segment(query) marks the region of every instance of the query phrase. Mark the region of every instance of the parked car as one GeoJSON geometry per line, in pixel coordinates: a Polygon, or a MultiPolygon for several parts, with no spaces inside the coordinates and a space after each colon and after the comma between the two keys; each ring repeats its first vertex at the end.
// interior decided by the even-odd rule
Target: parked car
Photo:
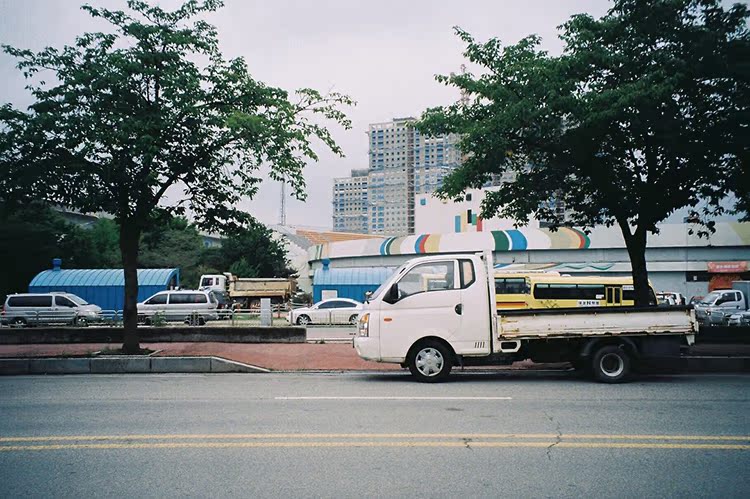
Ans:
{"type": "Polygon", "coordinates": [[[289,324],[307,325],[310,324],[356,324],[363,304],[357,301],[346,298],[334,298],[321,301],[309,307],[304,307],[291,310],[288,315],[289,324]]]}
{"type": "Polygon", "coordinates": [[[189,290],[170,290],[157,293],[137,305],[139,321],[148,324],[153,323],[157,315],[167,321],[183,321],[187,323],[201,325],[210,320],[218,320],[218,301],[216,297],[211,291],[189,290]]]}
{"type": "Polygon", "coordinates": [[[701,301],[697,302],[694,306],[696,317],[702,326],[718,326],[727,325],[730,316],[748,311],[750,311],[750,301],[748,295],[750,292],[750,281],[736,281],[732,283],[732,289],[727,289],[715,290],[706,295],[701,301]]]}
{"type": "Polygon", "coordinates": [[[737,313],[730,315],[727,319],[727,326],[741,326],[750,327],[750,311],[746,311],[744,312],[737,313]]]}
{"type": "Polygon", "coordinates": [[[96,305],[90,304],[78,296],[70,293],[60,292],[51,292],[47,293],[36,293],[14,294],[7,296],[0,314],[0,319],[4,325],[23,326],[29,325],[68,324],[82,326],[86,326],[90,323],[100,321],[102,309],[96,305]]]}

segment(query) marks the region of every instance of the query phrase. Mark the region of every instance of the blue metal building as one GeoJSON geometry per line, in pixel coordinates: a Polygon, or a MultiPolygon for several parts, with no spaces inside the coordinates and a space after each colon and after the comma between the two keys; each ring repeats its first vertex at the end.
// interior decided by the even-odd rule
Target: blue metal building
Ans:
{"type": "Polygon", "coordinates": [[[323,291],[336,291],[338,297],[350,298],[362,302],[367,291],[374,291],[379,286],[395,271],[396,267],[371,267],[349,268],[331,268],[324,264],[323,268],[315,270],[313,278],[313,299],[315,303],[321,300],[323,291]]]}
{"type": "MultiPolygon", "coordinates": [[[[98,305],[104,310],[122,310],[124,302],[124,271],[120,269],[60,269],[60,261],[54,261],[53,269],[43,271],[36,275],[29,285],[29,293],[39,293],[55,291],[62,291],[74,294],[91,303],[98,305]]],[[[138,292],[138,302],[142,301],[159,291],[179,287],[179,268],[170,269],[138,269],[138,276],[139,287],[138,292]]]]}

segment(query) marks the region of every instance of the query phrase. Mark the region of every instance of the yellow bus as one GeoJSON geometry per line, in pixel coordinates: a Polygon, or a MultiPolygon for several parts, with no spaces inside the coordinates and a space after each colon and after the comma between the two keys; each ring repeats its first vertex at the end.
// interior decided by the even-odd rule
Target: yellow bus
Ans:
{"type": "MultiPolygon", "coordinates": [[[[634,306],[634,290],[632,277],[570,276],[552,272],[495,272],[496,309],[574,308],[583,307],[634,306]]],[[[655,294],[651,286],[651,296],[655,305],[655,294]]]]}

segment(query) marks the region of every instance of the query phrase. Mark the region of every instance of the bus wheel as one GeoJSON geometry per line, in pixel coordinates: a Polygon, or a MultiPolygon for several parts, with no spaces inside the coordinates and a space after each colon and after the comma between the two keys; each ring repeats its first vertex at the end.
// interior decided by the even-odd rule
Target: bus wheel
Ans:
{"type": "Polygon", "coordinates": [[[592,359],[592,370],[595,380],[606,383],[617,383],[626,381],[630,374],[631,366],[631,359],[627,352],[619,345],[605,345],[597,350],[592,359]]]}
{"type": "Polygon", "coordinates": [[[451,354],[447,348],[439,342],[433,341],[426,341],[413,349],[407,361],[410,371],[417,381],[424,382],[439,382],[445,380],[449,374],[452,367],[451,354]]]}

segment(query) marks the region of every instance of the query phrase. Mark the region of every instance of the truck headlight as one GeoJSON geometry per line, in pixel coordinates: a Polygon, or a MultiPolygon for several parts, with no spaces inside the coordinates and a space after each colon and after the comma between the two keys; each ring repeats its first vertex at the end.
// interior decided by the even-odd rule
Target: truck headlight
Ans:
{"type": "Polygon", "coordinates": [[[358,323],[358,333],[360,337],[369,337],[369,320],[370,314],[366,313],[360,316],[358,323]]]}

